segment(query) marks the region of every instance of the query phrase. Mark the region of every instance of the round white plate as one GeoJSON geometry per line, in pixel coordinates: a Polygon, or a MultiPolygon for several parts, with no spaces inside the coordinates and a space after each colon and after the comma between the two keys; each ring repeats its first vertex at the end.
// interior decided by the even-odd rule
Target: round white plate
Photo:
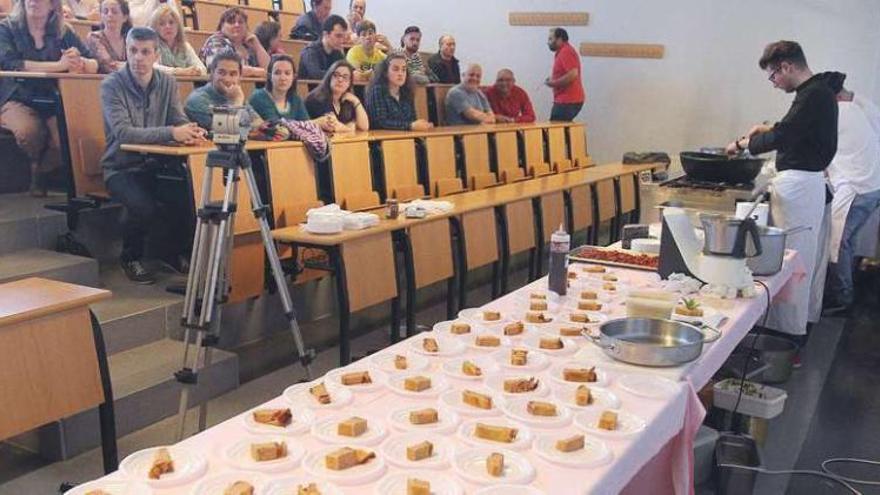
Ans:
{"type": "Polygon", "coordinates": [[[415,352],[423,355],[439,357],[448,357],[461,354],[466,348],[466,344],[461,340],[454,338],[437,334],[432,333],[423,333],[409,340],[410,342],[410,349],[415,352]],[[423,347],[423,338],[433,338],[437,341],[439,349],[438,352],[428,352],[423,347]]]}
{"type": "Polygon", "coordinates": [[[225,460],[231,465],[240,469],[267,472],[280,472],[296,468],[305,454],[305,449],[300,443],[284,437],[262,436],[245,437],[228,446],[218,446],[218,450],[222,450],[225,460]],[[251,455],[251,445],[257,443],[274,442],[285,442],[287,447],[287,456],[278,459],[267,461],[256,462],[251,455]]]}
{"type": "Polygon", "coordinates": [[[573,430],[563,432],[541,435],[536,438],[534,447],[539,456],[552,463],[568,467],[581,468],[593,468],[610,462],[613,456],[611,451],[603,441],[589,436],[585,436],[585,444],[583,449],[571,452],[562,452],[555,448],[557,440],[568,438],[578,433],[573,430]]]}
{"type": "MultiPolygon", "coordinates": [[[[608,317],[605,313],[597,311],[581,311],[574,309],[576,310],[564,312],[562,317],[558,321],[551,325],[544,325],[541,330],[555,335],[559,334],[560,328],[567,327],[577,327],[581,328],[585,326],[590,327],[596,326],[608,320],[608,317]],[[572,312],[586,313],[591,321],[587,323],[577,322],[570,322],[570,316],[572,312]]],[[[603,310],[605,309],[604,302],[603,304],[603,310]]]]}
{"type": "Polygon", "coordinates": [[[242,420],[248,432],[255,434],[295,435],[307,431],[315,419],[315,414],[311,409],[304,407],[294,408],[290,408],[292,417],[291,423],[284,427],[275,426],[256,422],[253,417],[253,412],[259,409],[274,408],[276,407],[258,407],[242,415],[242,420]]]}
{"type": "Polygon", "coordinates": [[[442,393],[449,388],[449,383],[441,374],[426,372],[424,373],[416,373],[400,374],[389,377],[388,382],[389,388],[396,393],[407,397],[416,398],[422,398],[435,397],[442,393]],[[405,382],[406,378],[411,376],[424,376],[430,378],[431,382],[431,387],[419,392],[411,391],[405,389],[405,382]]]}
{"type": "Polygon", "coordinates": [[[425,409],[427,406],[422,405],[418,406],[409,406],[392,411],[388,417],[388,422],[396,429],[402,431],[412,431],[442,433],[447,433],[455,430],[461,420],[455,412],[441,408],[434,407],[438,412],[438,422],[427,424],[412,424],[409,419],[410,412],[425,409]]]}
{"type": "Polygon", "coordinates": [[[471,320],[467,320],[462,318],[461,319],[442,321],[435,324],[432,328],[433,332],[439,335],[456,338],[461,337],[471,337],[475,334],[487,331],[487,329],[480,324],[475,323],[471,320]],[[465,323],[470,325],[470,332],[462,334],[455,334],[451,332],[452,323],[465,323]]]}
{"type": "Polygon", "coordinates": [[[592,401],[588,406],[581,406],[576,403],[575,398],[576,389],[583,384],[577,383],[562,383],[553,386],[553,397],[560,401],[565,405],[571,408],[578,409],[593,409],[598,408],[603,409],[618,409],[621,404],[620,400],[614,393],[607,389],[589,384],[584,384],[590,389],[592,401]]]}
{"type": "Polygon", "coordinates": [[[252,485],[255,493],[262,493],[266,480],[265,475],[259,473],[243,471],[228,471],[204,478],[196,484],[191,493],[193,495],[224,495],[225,490],[231,485],[238,481],[244,481],[252,485]]]}
{"type": "MultiPolygon", "coordinates": [[[[458,450],[454,455],[453,464],[455,470],[465,480],[482,485],[491,484],[497,485],[504,484],[524,485],[530,483],[535,478],[536,472],[534,467],[525,456],[512,450],[482,447],[458,450]],[[504,458],[504,469],[501,476],[495,477],[489,475],[486,469],[486,461],[489,455],[496,452],[502,454],[504,458]]],[[[507,494],[512,492],[503,492],[507,494]]]]}
{"type": "Polygon", "coordinates": [[[357,366],[334,370],[326,374],[325,379],[325,383],[330,383],[340,388],[346,388],[354,392],[374,392],[379,390],[384,387],[387,381],[387,375],[380,370],[365,366],[357,366]],[[342,375],[354,372],[362,372],[364,371],[369,372],[371,380],[370,384],[347,385],[343,385],[341,381],[342,375]]]}
{"type": "Polygon", "coordinates": [[[375,445],[385,438],[387,434],[387,430],[382,421],[373,416],[368,415],[348,414],[343,414],[325,418],[314,423],[311,430],[311,434],[322,442],[337,444],[366,445],[375,445]],[[367,430],[361,435],[357,437],[342,436],[337,433],[339,423],[354,416],[360,417],[367,420],[367,430]]]}
{"type": "Polygon", "coordinates": [[[561,307],[560,302],[554,302],[549,300],[543,301],[547,303],[547,309],[532,309],[532,302],[543,302],[540,300],[533,300],[526,295],[525,297],[521,297],[518,302],[518,307],[521,308],[522,312],[530,311],[547,313],[552,315],[560,311],[561,307]]]}
{"type": "Polygon", "coordinates": [[[175,446],[166,446],[174,464],[174,471],[163,475],[157,480],[148,478],[148,474],[153,462],[155,454],[161,447],[148,448],[131,454],[120,463],[120,470],[130,479],[145,482],[153,488],[165,488],[187,483],[199,478],[206,472],[208,465],[206,458],[201,454],[183,447],[175,446]]]}
{"type": "Polygon", "coordinates": [[[679,384],[669,379],[653,375],[637,373],[632,373],[619,376],[616,383],[624,390],[634,395],[641,397],[655,399],[663,399],[671,396],[677,393],[679,389],[679,384]]]}
{"type": "Polygon", "coordinates": [[[119,479],[115,480],[109,480],[100,479],[78,485],[65,493],[65,495],[84,495],[92,491],[98,490],[102,490],[108,493],[114,494],[137,495],[150,495],[154,492],[146,483],[139,481],[119,479]]]}
{"type": "Polygon", "coordinates": [[[442,370],[446,375],[456,379],[472,381],[482,380],[486,375],[498,372],[500,368],[499,364],[488,357],[481,356],[472,358],[456,358],[445,361],[442,366],[442,370]],[[470,361],[481,368],[482,374],[478,376],[465,375],[462,371],[462,365],[464,361],[470,361]]]}
{"type": "Polygon", "coordinates": [[[467,342],[469,349],[484,352],[491,352],[503,348],[508,348],[511,344],[511,339],[505,336],[500,336],[496,333],[488,332],[482,332],[478,334],[471,335],[466,339],[461,339],[465,342],[467,342]],[[479,336],[494,336],[499,338],[500,344],[497,346],[481,346],[477,345],[476,341],[479,336]]]}
{"type": "Polygon", "coordinates": [[[370,359],[373,365],[388,374],[415,372],[421,371],[427,369],[431,362],[424,356],[410,352],[405,352],[399,353],[407,358],[407,369],[400,370],[395,367],[395,358],[398,353],[383,352],[372,355],[370,359]]]}
{"type": "Polygon", "coordinates": [[[610,438],[627,438],[637,434],[646,427],[646,423],[644,419],[633,414],[620,410],[616,410],[618,417],[618,422],[617,429],[612,431],[598,428],[598,421],[603,410],[599,409],[585,410],[575,415],[574,424],[588,432],[595,435],[610,438]]]}
{"type": "Polygon", "coordinates": [[[458,318],[470,321],[470,322],[487,326],[495,326],[505,324],[511,322],[511,320],[508,315],[506,315],[504,311],[494,308],[470,308],[461,310],[458,314],[458,318]],[[488,321],[483,318],[483,311],[486,310],[491,311],[496,310],[500,312],[501,316],[500,320],[488,321]]]}
{"type": "Polygon", "coordinates": [[[291,476],[273,480],[267,483],[264,488],[263,495],[296,495],[297,489],[300,485],[307,485],[311,483],[316,483],[318,490],[324,495],[342,495],[341,490],[335,485],[329,482],[303,475],[291,476]]]}
{"type": "Polygon", "coordinates": [[[464,389],[455,389],[449,390],[441,394],[440,398],[440,402],[447,407],[463,415],[470,416],[483,417],[496,416],[502,413],[501,407],[505,401],[500,395],[484,387],[474,387],[468,389],[492,397],[492,409],[481,409],[462,402],[462,393],[464,389]]]}
{"type": "Polygon", "coordinates": [[[528,425],[540,428],[559,428],[570,424],[572,420],[572,411],[561,402],[556,400],[541,399],[541,401],[551,403],[555,405],[557,410],[557,416],[538,416],[530,414],[527,409],[528,402],[536,399],[524,398],[509,399],[502,408],[503,412],[509,417],[515,420],[528,425]]]}
{"type": "Polygon", "coordinates": [[[549,359],[546,353],[522,347],[528,351],[526,365],[518,366],[512,365],[510,359],[512,350],[518,346],[514,346],[510,348],[499,350],[491,355],[492,359],[502,367],[508,370],[515,370],[525,372],[536,372],[545,368],[549,363],[549,359]]]}
{"type": "Polygon", "coordinates": [[[417,469],[421,468],[428,469],[443,469],[449,466],[454,449],[452,442],[447,437],[425,432],[412,432],[404,435],[393,436],[382,444],[382,452],[391,464],[404,468],[417,469]],[[432,456],[415,462],[407,459],[407,447],[423,442],[427,441],[433,444],[432,456]]]}
{"type": "Polygon", "coordinates": [[[673,311],[671,319],[699,326],[703,324],[704,320],[710,320],[717,319],[720,313],[717,309],[704,305],[700,305],[704,312],[703,316],[694,317],[677,314],[673,311]]]}
{"type": "Polygon", "coordinates": [[[326,387],[331,397],[331,402],[328,404],[322,404],[309,392],[309,388],[316,385],[321,382],[320,380],[302,384],[297,384],[287,388],[283,393],[284,398],[295,407],[301,407],[305,406],[319,410],[336,409],[345,406],[351,402],[353,398],[352,392],[346,388],[334,386],[331,382],[324,381],[326,387]]]}
{"type": "Polygon", "coordinates": [[[453,478],[441,473],[428,471],[413,471],[405,472],[395,473],[386,477],[379,482],[375,489],[376,495],[407,495],[408,492],[407,487],[408,479],[413,478],[421,479],[430,483],[430,491],[431,495],[459,495],[463,494],[463,490],[459,483],[453,478]]]}
{"type": "Polygon", "coordinates": [[[326,468],[325,456],[341,448],[334,445],[310,453],[303,462],[303,467],[306,472],[318,479],[332,482],[341,485],[359,485],[368,483],[377,479],[383,475],[386,470],[385,462],[380,452],[376,452],[376,457],[363,464],[354,466],[348,469],[337,471],[326,468]]]}
{"type": "Polygon", "coordinates": [[[496,374],[488,377],[485,381],[486,386],[498,394],[502,395],[507,398],[524,397],[542,397],[546,395],[549,390],[544,378],[531,375],[527,373],[506,373],[504,374],[496,374]],[[538,381],[538,385],[536,389],[530,392],[514,393],[508,393],[504,391],[504,381],[508,379],[525,378],[529,378],[534,376],[538,381]]]}
{"type": "Polygon", "coordinates": [[[546,327],[556,322],[560,321],[560,315],[557,313],[549,311],[536,311],[544,314],[545,318],[550,320],[543,323],[532,322],[527,319],[527,313],[531,311],[521,311],[516,314],[516,319],[522,321],[528,329],[530,327],[542,331],[546,327]]]}
{"type": "MultiPolygon", "coordinates": [[[[532,351],[538,351],[546,353],[550,356],[554,357],[571,355],[577,351],[579,347],[574,339],[566,337],[559,337],[563,344],[563,348],[557,350],[540,348],[540,338],[551,337],[545,334],[546,335],[534,335],[523,339],[523,345],[532,351]]],[[[551,336],[554,338],[558,337],[558,335],[551,336]]]]}
{"type": "Polygon", "coordinates": [[[566,368],[590,368],[594,366],[592,364],[579,361],[567,361],[551,367],[550,373],[550,377],[555,381],[562,384],[572,384],[570,383],[583,384],[590,386],[594,385],[602,387],[607,385],[610,382],[606,372],[597,366],[595,370],[597,381],[595,382],[576,382],[566,381],[563,377],[563,370],[566,368]]]}
{"type": "Polygon", "coordinates": [[[533,487],[525,485],[511,485],[506,484],[502,485],[494,485],[483,488],[473,493],[473,495],[546,495],[545,492],[533,487]]]}
{"type": "Polygon", "coordinates": [[[490,446],[518,450],[528,449],[532,442],[533,436],[530,429],[525,425],[503,417],[488,419],[475,419],[464,422],[459,428],[458,432],[459,436],[466,442],[476,446],[490,446]],[[487,425],[517,428],[518,432],[515,440],[510,443],[501,442],[475,437],[474,432],[477,423],[482,423],[487,425]]]}

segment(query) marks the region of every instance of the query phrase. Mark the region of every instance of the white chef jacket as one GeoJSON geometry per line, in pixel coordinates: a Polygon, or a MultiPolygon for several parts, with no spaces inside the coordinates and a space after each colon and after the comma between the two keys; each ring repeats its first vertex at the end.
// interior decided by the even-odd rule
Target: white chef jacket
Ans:
{"type": "MultiPolygon", "coordinates": [[[[129,0],[130,18],[132,25],[138,27],[149,27],[151,18],[153,14],[162,3],[158,0],[129,0]]],[[[164,2],[180,14],[180,11],[175,0],[168,0],[164,2]]],[[[203,28],[212,30],[216,28],[213,26],[203,28]]]]}

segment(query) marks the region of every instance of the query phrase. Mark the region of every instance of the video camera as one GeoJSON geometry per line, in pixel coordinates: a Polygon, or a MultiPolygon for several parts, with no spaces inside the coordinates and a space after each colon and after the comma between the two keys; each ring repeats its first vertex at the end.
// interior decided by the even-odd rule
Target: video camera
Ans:
{"type": "Polygon", "coordinates": [[[232,106],[222,105],[220,106],[211,106],[212,116],[212,139],[215,144],[220,145],[242,145],[246,143],[251,126],[252,119],[250,114],[245,106],[232,106]]]}

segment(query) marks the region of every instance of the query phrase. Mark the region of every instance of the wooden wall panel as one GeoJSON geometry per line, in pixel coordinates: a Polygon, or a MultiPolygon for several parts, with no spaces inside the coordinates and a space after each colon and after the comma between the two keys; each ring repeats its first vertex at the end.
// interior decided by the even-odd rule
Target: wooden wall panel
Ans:
{"type": "Polygon", "coordinates": [[[589,21],[589,14],[586,12],[508,12],[509,24],[512,26],[545,26],[549,27],[566,26],[586,26],[589,21]]]}
{"type": "Polygon", "coordinates": [[[658,44],[615,43],[585,43],[580,44],[580,52],[581,56],[624,58],[662,59],[665,53],[665,49],[664,45],[658,44]]]}

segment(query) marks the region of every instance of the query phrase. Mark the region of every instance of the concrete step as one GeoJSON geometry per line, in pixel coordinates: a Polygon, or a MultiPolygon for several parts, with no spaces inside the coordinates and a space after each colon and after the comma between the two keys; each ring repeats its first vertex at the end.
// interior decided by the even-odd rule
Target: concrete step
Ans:
{"type": "MultiPolygon", "coordinates": [[[[29,248],[0,255],[0,283],[8,282],[34,276],[94,287],[100,287],[98,263],[93,259],[37,248],[29,248]]],[[[6,232],[0,226],[0,240],[6,236],[6,232]]]]}
{"type": "Polygon", "coordinates": [[[45,198],[35,198],[26,193],[0,194],[0,255],[7,254],[19,250],[37,248],[54,249],[57,236],[67,232],[66,216],[62,213],[45,209],[45,204],[61,202],[66,200],[66,196],[61,194],[52,194],[45,198]]]}

